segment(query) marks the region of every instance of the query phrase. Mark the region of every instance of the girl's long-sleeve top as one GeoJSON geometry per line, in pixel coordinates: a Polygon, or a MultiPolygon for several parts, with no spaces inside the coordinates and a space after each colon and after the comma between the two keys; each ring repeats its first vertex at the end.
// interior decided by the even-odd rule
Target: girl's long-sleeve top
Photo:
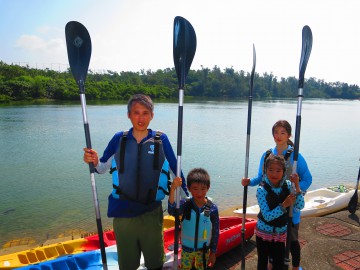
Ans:
{"type": "MultiPolygon", "coordinates": [[[[210,250],[212,253],[216,253],[218,241],[219,240],[220,224],[219,215],[217,206],[213,203],[211,206],[210,211],[210,218],[212,225],[212,232],[210,244],[210,250]]],[[[193,209],[197,209],[198,212],[201,213],[205,210],[205,204],[203,207],[199,208],[195,203],[191,197],[188,202],[187,201],[186,199],[180,199],[179,215],[182,215],[184,211],[185,205],[187,203],[193,203],[193,209]]],[[[168,204],[168,213],[173,216],[175,215],[176,202],[175,201],[172,205],[169,201],[168,204]]],[[[196,220],[192,221],[196,223],[196,220]]]]}
{"type": "MultiPolygon", "coordinates": [[[[259,219],[256,226],[256,235],[266,240],[272,241],[271,240],[284,242],[286,239],[287,225],[281,227],[277,227],[271,226],[267,224],[263,221],[259,219]]],[[[267,221],[271,221],[278,218],[283,215],[286,214],[280,205],[271,210],[270,209],[266,197],[268,193],[263,186],[259,185],[256,194],[258,202],[263,218],[267,221]]],[[[283,181],[286,181],[287,185],[290,191],[291,186],[291,182],[288,180],[282,180],[279,187],[274,187],[268,179],[267,176],[264,181],[269,184],[274,192],[279,195],[282,189],[283,181]]],[[[293,208],[299,211],[304,207],[305,204],[304,197],[301,193],[297,195],[293,208]]]]}
{"type": "MultiPolygon", "coordinates": [[[[312,183],[312,176],[309,169],[307,164],[303,156],[299,153],[298,154],[297,169],[296,171],[299,176],[300,181],[299,183],[301,191],[305,193],[308,189],[312,183]]],[[[257,176],[250,179],[250,186],[255,186],[257,185],[263,180],[264,176],[263,171],[264,173],[264,160],[266,153],[267,152],[264,152],[260,160],[260,162],[257,176]]],[[[300,211],[294,208],[293,213],[293,223],[297,225],[300,221],[300,211]]],[[[280,155],[277,151],[276,147],[272,148],[271,147],[271,152],[275,155],[280,155]]],[[[283,156],[286,154],[287,150],[293,148],[289,144],[288,148],[281,153],[283,156]]],[[[293,163],[294,153],[292,152],[290,156],[290,161],[292,165],[293,163]]]]}

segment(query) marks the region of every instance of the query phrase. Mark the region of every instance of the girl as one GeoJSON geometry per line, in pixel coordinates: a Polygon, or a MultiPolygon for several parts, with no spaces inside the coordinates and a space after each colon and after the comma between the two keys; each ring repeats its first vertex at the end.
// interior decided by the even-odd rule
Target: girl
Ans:
{"type": "Polygon", "coordinates": [[[304,207],[304,198],[300,189],[298,175],[294,174],[290,176],[291,181],[286,180],[285,176],[286,166],[284,158],[270,154],[265,163],[265,170],[266,174],[263,182],[258,187],[256,196],[260,207],[260,212],[258,216],[258,220],[255,231],[258,257],[258,270],[266,270],[269,258],[272,257],[273,270],[283,269],[288,217],[286,208],[293,204],[295,208],[299,211],[304,207]],[[295,184],[295,194],[291,192],[291,182],[295,184]]]}

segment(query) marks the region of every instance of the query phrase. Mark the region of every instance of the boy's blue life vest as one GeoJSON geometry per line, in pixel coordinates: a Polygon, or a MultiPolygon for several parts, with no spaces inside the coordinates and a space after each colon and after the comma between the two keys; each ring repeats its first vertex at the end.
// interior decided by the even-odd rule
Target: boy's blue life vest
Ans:
{"type": "Polygon", "coordinates": [[[124,200],[130,200],[146,204],[149,204],[155,201],[161,201],[168,193],[170,182],[169,164],[165,156],[162,143],[160,137],[162,133],[157,131],[155,136],[139,144],[134,140],[127,140],[128,131],[124,132],[120,141],[118,150],[116,152],[112,161],[112,167],[110,171],[113,181],[113,187],[112,196],[117,199],[124,200]]]}
{"type": "Polygon", "coordinates": [[[213,204],[211,200],[207,198],[207,203],[205,204],[204,211],[200,213],[198,211],[191,200],[187,199],[184,206],[184,210],[182,219],[181,232],[181,240],[184,250],[195,251],[200,250],[204,250],[204,247],[207,248],[210,246],[210,242],[212,233],[212,224],[210,218],[210,210],[213,204]]]}
{"type": "MultiPolygon", "coordinates": [[[[285,173],[286,179],[290,179],[290,175],[292,174],[292,170],[293,166],[291,162],[289,157],[290,157],[294,149],[295,148],[289,148],[286,152],[284,156],[284,157],[286,164],[286,169],[285,173]]],[[[270,154],[272,154],[272,149],[268,149],[265,154],[264,158],[263,167],[263,181],[265,178],[266,173],[265,171],[265,167],[266,161],[270,154]]]]}
{"type": "MultiPolygon", "coordinates": [[[[267,192],[266,199],[270,210],[272,210],[278,206],[283,202],[290,193],[290,191],[287,184],[287,181],[284,181],[283,185],[282,185],[280,194],[279,195],[274,192],[269,184],[264,181],[260,183],[267,192]]],[[[265,223],[271,226],[276,227],[282,227],[286,225],[287,223],[288,213],[285,213],[279,217],[275,219],[270,221],[266,221],[263,216],[261,210],[258,215],[258,219],[262,220],[265,223]]]]}

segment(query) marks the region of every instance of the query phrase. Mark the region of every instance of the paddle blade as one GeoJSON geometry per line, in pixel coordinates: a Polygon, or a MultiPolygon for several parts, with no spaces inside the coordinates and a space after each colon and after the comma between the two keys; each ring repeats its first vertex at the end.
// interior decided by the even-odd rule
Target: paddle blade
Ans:
{"type": "Polygon", "coordinates": [[[349,212],[352,214],[353,214],[357,211],[356,210],[358,203],[358,192],[360,177],[360,166],[359,169],[357,181],[354,194],[353,195],[349,202],[348,207],[349,212]]]}
{"type": "Polygon", "coordinates": [[[174,63],[178,79],[179,85],[179,89],[183,89],[185,84],[185,80],[189,71],[195,54],[196,48],[196,35],[194,29],[190,23],[182,17],[178,16],[174,18],[173,41],[173,55],[174,63]]]}
{"type": "Polygon", "coordinates": [[[357,211],[356,210],[358,203],[358,196],[357,189],[354,194],[350,200],[348,206],[348,211],[352,214],[353,214],[357,211]]]}
{"type": "Polygon", "coordinates": [[[302,33],[302,49],[300,62],[299,69],[299,88],[303,88],[305,70],[306,70],[307,65],[311,52],[313,39],[312,34],[312,32],[309,26],[305,25],[303,28],[302,33]]]}
{"type": "Polygon", "coordinates": [[[68,57],[69,62],[72,73],[78,85],[85,83],[89,65],[91,54],[91,49],[92,49],[90,36],[87,30],[81,23],[75,21],[71,21],[66,24],[65,31],[66,40],[68,57]]]}

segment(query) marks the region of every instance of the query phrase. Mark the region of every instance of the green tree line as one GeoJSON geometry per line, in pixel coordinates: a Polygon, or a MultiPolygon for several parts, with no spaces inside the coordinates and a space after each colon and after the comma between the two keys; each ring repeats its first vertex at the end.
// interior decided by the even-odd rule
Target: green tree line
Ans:
{"type": "MultiPolygon", "coordinates": [[[[175,68],[168,68],[163,70],[132,72],[116,72],[109,70],[103,74],[95,73],[89,70],[85,86],[86,90],[86,99],[91,100],[127,100],[135,93],[143,93],[158,99],[169,99],[178,97],[178,83],[175,68]]],[[[79,100],[79,90],[70,70],[60,72],[47,69],[37,69],[15,65],[10,65],[0,61],[0,102],[41,99],[64,100],[79,100]]],[[[185,96],[190,97],[221,98],[248,98],[250,74],[244,71],[237,71],[232,68],[221,69],[216,66],[211,69],[203,67],[199,70],[190,70],[186,82],[185,96]]],[[[253,99],[276,98],[293,98],[297,96],[298,88],[298,81],[297,77],[278,78],[271,73],[260,74],[256,73],[254,82],[253,99]]],[[[330,83],[312,77],[305,80],[304,89],[307,98],[325,98],[360,99],[360,94],[359,86],[340,82],[330,83]]]]}

